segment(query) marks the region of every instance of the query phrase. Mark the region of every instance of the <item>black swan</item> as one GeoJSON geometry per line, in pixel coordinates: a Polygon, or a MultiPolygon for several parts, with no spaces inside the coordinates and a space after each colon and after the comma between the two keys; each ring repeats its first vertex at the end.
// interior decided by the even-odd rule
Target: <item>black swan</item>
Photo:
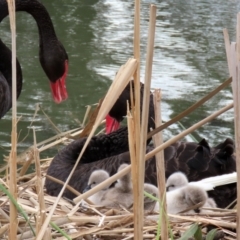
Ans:
{"type": "MultiPolygon", "coordinates": [[[[39,44],[40,47],[39,56],[42,67],[50,81],[53,98],[55,102],[59,103],[67,98],[67,94],[65,82],[68,69],[68,57],[66,52],[63,46],[56,36],[54,28],[52,22],[48,13],[44,6],[36,0],[15,0],[16,7],[16,11],[24,11],[32,15],[36,21],[38,26],[40,43],[39,44]]],[[[11,97],[8,92],[11,92],[11,83],[12,79],[11,72],[11,51],[6,47],[2,41],[0,43],[0,70],[1,74],[0,85],[0,111],[0,118],[4,116],[7,111],[11,108],[11,97]]],[[[8,6],[6,0],[0,0],[0,23],[8,14],[8,6]]],[[[22,78],[21,67],[17,61],[17,98],[20,95],[22,86],[22,78]]]]}
{"type": "MultiPolygon", "coordinates": [[[[81,159],[81,162],[79,166],[86,163],[92,162],[120,154],[121,153],[128,151],[129,147],[128,142],[128,132],[127,127],[123,127],[109,134],[102,134],[98,136],[94,136],[91,140],[81,159]]],[[[65,181],[67,177],[73,166],[87,138],[82,138],[74,141],[64,148],[56,155],[52,161],[47,173],[49,175],[62,180],[65,181]],[[62,170],[66,167],[68,170],[64,171],[62,170]]],[[[130,89],[131,81],[121,94],[118,99],[109,113],[109,115],[119,121],[126,115],[127,109],[127,100],[131,101],[130,100],[130,89]]],[[[151,93],[150,98],[149,108],[148,127],[148,132],[151,128],[155,129],[154,119],[154,115],[153,96],[151,93]]],[[[47,179],[46,184],[47,192],[56,195],[60,191],[61,187],[58,183],[58,185],[47,179]]],[[[143,99],[144,84],[141,84],[140,89],[141,93],[140,96],[140,103],[142,103],[143,99]]],[[[71,179],[69,185],[73,185],[72,180],[71,179]]]]}
{"type": "MultiPolygon", "coordinates": [[[[5,114],[11,108],[12,104],[12,65],[11,60],[12,58],[10,49],[6,47],[4,43],[3,43],[0,38],[0,118],[2,118],[5,114]]],[[[17,98],[19,97],[21,90],[22,84],[22,74],[21,67],[18,61],[19,60],[16,60],[17,80],[17,98]]]]}

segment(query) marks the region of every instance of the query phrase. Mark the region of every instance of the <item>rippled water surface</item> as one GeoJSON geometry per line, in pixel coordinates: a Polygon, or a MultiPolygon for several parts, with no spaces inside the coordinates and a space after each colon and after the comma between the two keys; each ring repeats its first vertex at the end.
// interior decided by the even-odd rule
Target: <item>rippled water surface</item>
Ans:
{"type": "MultiPolygon", "coordinates": [[[[24,84],[22,92],[18,102],[18,114],[21,118],[18,125],[19,139],[19,152],[24,150],[33,143],[32,131],[28,128],[31,124],[36,127],[38,142],[57,134],[41,111],[34,117],[36,106],[39,102],[43,109],[60,130],[64,131],[78,126],[76,119],[82,121],[86,105],[97,102],[105,93],[120,66],[126,62],[133,54],[133,1],[127,0],[105,0],[97,1],[93,0],[83,1],[72,0],[64,1],[54,0],[50,1],[41,0],[50,14],[58,36],[68,52],[70,63],[67,84],[69,99],[60,105],[55,104],[52,100],[48,80],[40,65],[38,58],[38,33],[36,23],[30,15],[23,13],[17,13],[17,54],[23,70],[24,84]]],[[[157,4],[157,17],[155,46],[152,83],[152,88],[161,88],[163,95],[163,120],[167,120],[173,117],[202,97],[220,84],[229,76],[226,61],[222,30],[224,27],[229,30],[231,41],[235,40],[236,15],[240,8],[240,2],[232,0],[182,0],[176,1],[142,0],[141,27],[141,78],[144,79],[145,58],[149,12],[149,3],[157,4]]],[[[193,133],[198,140],[204,137],[213,145],[223,140],[227,137],[233,137],[233,111],[229,111],[193,133]]],[[[192,114],[181,121],[184,126],[188,127],[222,107],[231,102],[232,98],[231,88],[229,87],[192,114]]],[[[9,152],[11,127],[11,110],[0,122],[0,158],[9,152]]],[[[10,46],[10,34],[8,22],[8,17],[1,24],[1,39],[10,46]]],[[[165,139],[178,133],[180,129],[176,124],[164,132],[165,139]]],[[[57,149],[44,152],[45,156],[53,154],[57,149]]]]}

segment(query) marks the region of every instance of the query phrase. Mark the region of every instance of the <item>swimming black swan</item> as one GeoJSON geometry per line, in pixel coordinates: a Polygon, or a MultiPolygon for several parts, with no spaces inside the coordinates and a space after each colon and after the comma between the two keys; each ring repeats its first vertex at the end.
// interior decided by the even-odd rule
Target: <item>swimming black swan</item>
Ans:
{"type": "MultiPolygon", "coordinates": [[[[63,46],[56,36],[54,28],[52,22],[48,13],[44,6],[36,0],[15,0],[16,7],[16,11],[25,11],[33,16],[36,21],[38,26],[40,43],[39,44],[40,48],[39,52],[39,56],[42,67],[49,79],[51,84],[51,88],[53,97],[55,102],[59,103],[67,98],[67,94],[65,82],[68,69],[68,57],[66,52],[63,46]]],[[[0,79],[0,118],[4,116],[6,112],[10,109],[12,104],[11,101],[11,84],[12,79],[11,72],[11,51],[6,47],[2,41],[0,43],[0,72],[2,73],[0,79]]],[[[22,87],[22,78],[21,67],[17,61],[17,98],[20,95],[22,87]]],[[[0,0],[0,23],[8,14],[8,8],[6,0],[0,0]]]]}

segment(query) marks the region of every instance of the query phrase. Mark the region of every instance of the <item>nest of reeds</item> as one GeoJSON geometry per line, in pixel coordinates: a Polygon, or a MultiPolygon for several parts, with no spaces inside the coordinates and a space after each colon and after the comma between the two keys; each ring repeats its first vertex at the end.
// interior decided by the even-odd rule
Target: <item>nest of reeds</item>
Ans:
{"type": "MultiPolygon", "coordinates": [[[[91,205],[86,201],[82,200],[77,210],[74,210],[75,206],[74,202],[67,199],[62,198],[58,203],[51,218],[50,223],[45,232],[43,239],[133,239],[134,235],[134,218],[133,209],[125,209],[120,206],[115,209],[91,205]]],[[[40,190],[39,184],[43,186],[46,176],[46,171],[52,159],[39,159],[37,155],[32,158],[31,163],[40,162],[42,163],[35,166],[36,171],[18,177],[17,184],[18,198],[14,200],[8,191],[9,187],[6,177],[1,179],[0,212],[0,239],[8,239],[8,232],[10,224],[9,217],[10,200],[14,203],[18,210],[17,218],[18,226],[18,232],[17,239],[35,239],[34,235],[41,227],[47,215],[50,211],[56,201],[57,197],[50,196],[40,190]]],[[[208,237],[205,239],[236,239],[236,210],[218,209],[208,209],[212,211],[205,215],[198,214],[192,215],[187,214],[173,215],[168,215],[168,223],[169,239],[202,239],[203,235],[208,237]],[[196,238],[189,238],[194,236],[196,238]]],[[[142,231],[143,239],[154,239],[158,236],[161,225],[160,217],[158,213],[145,210],[143,218],[143,229],[142,231]]],[[[19,169],[20,173],[24,167],[24,164],[19,169]]],[[[38,152],[37,147],[33,152],[38,152]]],[[[64,136],[59,139],[64,140],[64,136]]]]}

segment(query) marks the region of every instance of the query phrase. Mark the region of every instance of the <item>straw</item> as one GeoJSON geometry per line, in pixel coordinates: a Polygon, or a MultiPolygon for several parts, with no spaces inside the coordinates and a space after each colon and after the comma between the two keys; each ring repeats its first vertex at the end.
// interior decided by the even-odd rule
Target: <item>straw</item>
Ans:
{"type": "Polygon", "coordinates": [[[34,149],[34,155],[36,171],[36,189],[38,197],[39,207],[39,211],[37,215],[36,234],[37,235],[46,217],[45,207],[44,196],[43,188],[42,184],[41,175],[41,171],[39,157],[39,152],[36,146],[37,142],[36,139],[36,135],[34,127],[33,130],[33,135],[35,148],[34,149]]]}
{"type": "MultiPolygon", "coordinates": [[[[134,24],[134,35],[133,46],[134,56],[138,63],[137,68],[133,76],[134,78],[135,101],[133,111],[134,129],[135,151],[135,156],[138,161],[140,158],[140,136],[141,138],[140,131],[140,0],[135,0],[134,24]]],[[[134,205],[134,212],[136,216],[134,218],[134,239],[141,240],[142,238],[142,226],[143,228],[142,222],[143,200],[142,192],[140,192],[142,183],[133,181],[133,196],[135,204],[134,205]]],[[[142,171],[141,169],[141,165],[136,162],[136,166],[134,166],[133,175],[134,178],[140,180],[140,175],[142,171]]]]}
{"type": "MultiPolygon", "coordinates": [[[[231,58],[232,70],[231,72],[233,80],[232,88],[233,86],[234,106],[234,117],[235,135],[236,157],[237,179],[237,184],[239,187],[240,181],[240,129],[240,125],[239,127],[240,119],[240,13],[238,13],[237,18],[236,40],[236,44],[232,44],[231,47],[231,58]]],[[[240,240],[240,191],[237,191],[237,239],[240,240]]]]}
{"type": "MultiPolygon", "coordinates": [[[[10,172],[10,192],[15,199],[17,198],[17,181],[16,183],[17,175],[16,177],[17,169],[16,155],[17,149],[17,111],[16,98],[17,94],[16,85],[16,39],[15,6],[15,1],[11,0],[7,0],[8,4],[8,9],[9,13],[12,41],[12,127],[11,144],[10,163],[9,165],[10,169],[9,174],[10,172]]],[[[18,224],[17,219],[17,210],[13,203],[11,201],[10,204],[10,222],[11,222],[9,230],[9,239],[11,240],[16,239],[17,229],[18,224]]]]}
{"type": "Polygon", "coordinates": [[[231,69],[230,71],[231,67],[230,50],[231,52],[230,47],[230,43],[228,31],[225,27],[223,30],[224,39],[225,47],[225,48],[227,59],[228,66],[229,72],[230,76],[231,74],[230,75],[231,69]]]}
{"type": "MultiPolygon", "coordinates": [[[[156,159],[157,177],[159,193],[160,203],[156,203],[161,205],[160,209],[161,213],[161,220],[160,218],[161,226],[161,238],[164,239],[168,239],[168,228],[167,217],[166,212],[167,214],[166,197],[165,176],[164,151],[163,153],[163,150],[156,154],[156,159]]],[[[160,108],[161,100],[161,91],[159,90],[155,90],[154,93],[154,101],[155,117],[155,121],[156,125],[160,126],[162,124],[161,115],[161,106],[160,108]]],[[[159,146],[163,143],[163,139],[162,132],[160,132],[153,136],[153,139],[155,147],[159,146]]]]}

